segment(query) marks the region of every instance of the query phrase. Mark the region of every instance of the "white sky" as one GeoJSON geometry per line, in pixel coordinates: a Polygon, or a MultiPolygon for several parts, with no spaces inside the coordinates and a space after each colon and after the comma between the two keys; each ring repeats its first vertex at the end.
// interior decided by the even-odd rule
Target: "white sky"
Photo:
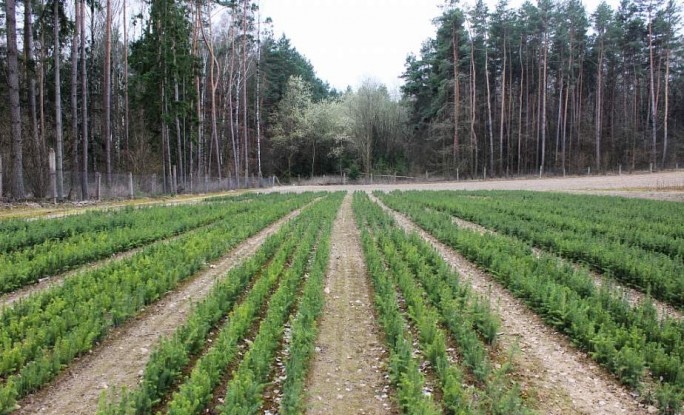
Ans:
{"type": "MultiPolygon", "coordinates": [[[[320,78],[339,90],[344,90],[349,85],[355,88],[366,78],[373,78],[383,83],[393,90],[403,83],[399,76],[403,72],[406,56],[411,52],[418,53],[423,42],[430,37],[434,37],[436,29],[430,21],[441,14],[439,6],[444,4],[444,0],[260,0],[261,18],[272,17],[276,37],[283,33],[291,40],[294,47],[309,59],[320,78]]],[[[584,0],[590,14],[598,4],[598,0],[584,0]]],[[[511,7],[518,7],[522,0],[510,0],[511,7]]],[[[490,11],[495,7],[496,0],[488,0],[490,11]]],[[[615,8],[618,0],[608,0],[615,8]]],[[[461,2],[462,7],[467,2],[461,2]]]]}

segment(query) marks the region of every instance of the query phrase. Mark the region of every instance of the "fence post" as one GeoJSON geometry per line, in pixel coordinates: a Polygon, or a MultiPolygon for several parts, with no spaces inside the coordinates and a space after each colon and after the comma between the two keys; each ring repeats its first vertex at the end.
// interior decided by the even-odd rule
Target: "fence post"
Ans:
{"type": "Polygon", "coordinates": [[[133,177],[132,172],[130,172],[128,173],[129,185],[129,198],[132,199],[134,198],[134,194],[133,177]]]}
{"type": "Polygon", "coordinates": [[[622,173],[621,164],[619,164],[619,175],[623,174],[622,173]]]}
{"type": "Polygon", "coordinates": [[[487,169],[485,165],[483,168],[483,180],[486,180],[487,174],[486,175],[487,169]]]}
{"type": "Polygon", "coordinates": [[[189,174],[189,192],[192,193],[193,193],[193,175],[192,170],[189,174]]]}
{"type": "Polygon", "coordinates": [[[205,174],[204,179],[204,187],[205,193],[208,193],[208,174],[205,174]]]}
{"type": "Polygon", "coordinates": [[[50,148],[49,153],[49,172],[53,203],[56,204],[57,200],[56,177],[56,165],[55,154],[54,149],[50,148]]]}
{"type": "Polygon", "coordinates": [[[456,181],[459,181],[460,177],[459,179],[459,170],[457,167],[456,172],[456,181]]]}
{"type": "Polygon", "coordinates": [[[649,163],[649,172],[652,173],[653,173],[653,163],[649,163]]]}
{"type": "Polygon", "coordinates": [[[178,194],[178,189],[177,170],[176,165],[172,165],[172,183],[173,189],[172,193],[176,194],[177,192],[178,194]]]}
{"type": "Polygon", "coordinates": [[[543,175],[543,166],[542,164],[539,168],[539,178],[541,179],[543,175]]]}
{"type": "Polygon", "coordinates": [[[96,200],[99,201],[101,200],[101,174],[98,172],[95,173],[96,183],[96,200]]]}
{"type": "Polygon", "coordinates": [[[589,166],[587,170],[587,175],[590,175],[591,173],[591,167],[589,166]]]}

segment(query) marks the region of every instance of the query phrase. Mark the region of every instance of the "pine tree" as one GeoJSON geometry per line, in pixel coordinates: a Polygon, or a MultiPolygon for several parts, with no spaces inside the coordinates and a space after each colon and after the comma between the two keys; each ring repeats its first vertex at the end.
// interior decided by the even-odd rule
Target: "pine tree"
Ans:
{"type": "Polygon", "coordinates": [[[10,112],[11,131],[14,155],[13,162],[13,197],[20,200],[25,198],[25,194],[23,172],[23,147],[22,136],[21,113],[19,91],[19,83],[18,56],[16,32],[16,9],[15,0],[5,0],[6,10],[5,16],[6,20],[7,60],[10,112]]]}

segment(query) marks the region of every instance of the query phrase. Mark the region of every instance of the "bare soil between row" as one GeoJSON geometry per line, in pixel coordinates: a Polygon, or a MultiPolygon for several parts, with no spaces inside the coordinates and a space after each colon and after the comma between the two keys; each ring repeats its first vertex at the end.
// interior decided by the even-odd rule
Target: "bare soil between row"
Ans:
{"type": "Polygon", "coordinates": [[[102,343],[96,346],[87,354],[78,359],[52,383],[37,393],[29,396],[19,403],[20,408],[15,414],[51,414],[58,415],[95,413],[102,391],[114,387],[119,389],[123,387],[132,388],[137,384],[148,360],[151,350],[161,337],[169,336],[180,325],[186,320],[193,304],[206,296],[217,281],[225,276],[228,271],[256,252],[268,236],[276,232],[286,222],[298,214],[301,209],[291,213],[245,241],[218,260],[155,303],[146,308],[139,316],[110,333],[102,343]]]}
{"type": "Polygon", "coordinates": [[[514,356],[513,362],[516,369],[516,376],[525,394],[529,394],[537,410],[546,414],[635,414],[648,413],[647,408],[640,404],[633,395],[612,376],[594,362],[584,353],[577,350],[566,337],[549,328],[541,319],[491,277],[452,249],[443,244],[421,229],[406,217],[390,209],[378,200],[372,198],[395,217],[400,226],[408,231],[414,231],[436,248],[439,253],[477,293],[488,299],[501,318],[502,328],[499,341],[502,348],[519,350],[514,356]]]}

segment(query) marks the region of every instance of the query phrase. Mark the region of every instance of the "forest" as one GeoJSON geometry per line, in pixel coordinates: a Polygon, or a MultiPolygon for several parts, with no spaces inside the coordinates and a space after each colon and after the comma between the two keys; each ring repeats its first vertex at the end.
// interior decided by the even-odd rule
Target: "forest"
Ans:
{"type": "Polygon", "coordinates": [[[229,180],[230,186],[247,187],[274,176],[282,183],[299,178],[344,174],[350,181],[385,174],[415,177],[472,178],[551,174],[558,175],[677,168],[684,155],[684,48],[682,44],[681,5],[674,0],[622,0],[615,9],[603,1],[591,11],[579,0],[538,0],[513,8],[504,0],[491,8],[482,0],[470,5],[448,0],[434,20],[435,36],[425,40],[419,53],[407,56],[400,95],[371,79],[340,92],[318,77],[312,64],[285,35],[275,36],[277,22],[262,14],[257,0],[0,0],[0,194],[16,200],[47,197],[54,179],[57,199],[89,199],[100,179],[110,189],[130,174],[158,181],[157,192],[176,193],[196,190],[209,181],[229,180]]]}

